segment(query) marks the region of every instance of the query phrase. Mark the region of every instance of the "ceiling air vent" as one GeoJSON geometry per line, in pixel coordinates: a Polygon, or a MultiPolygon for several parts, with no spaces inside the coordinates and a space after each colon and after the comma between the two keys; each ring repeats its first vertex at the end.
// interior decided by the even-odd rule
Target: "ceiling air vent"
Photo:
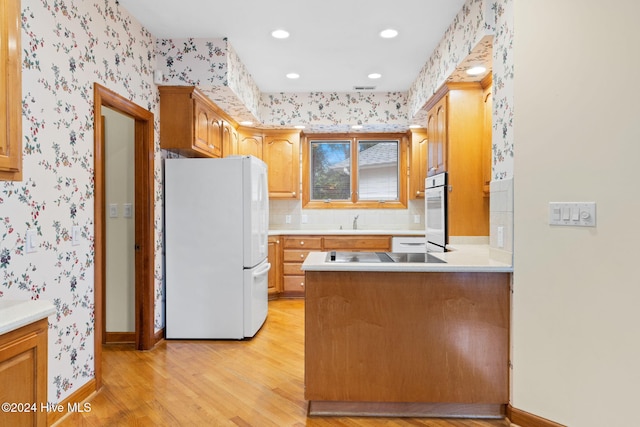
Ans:
{"type": "Polygon", "coordinates": [[[375,90],[376,86],[354,86],[354,90],[359,91],[371,91],[375,90]]]}

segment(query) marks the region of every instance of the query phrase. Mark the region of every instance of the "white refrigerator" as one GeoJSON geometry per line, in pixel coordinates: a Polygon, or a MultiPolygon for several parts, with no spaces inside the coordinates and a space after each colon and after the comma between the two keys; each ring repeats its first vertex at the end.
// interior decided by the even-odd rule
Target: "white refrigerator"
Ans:
{"type": "Polygon", "coordinates": [[[268,201],[267,168],[264,162],[252,156],[234,156],[220,159],[165,159],[165,172],[166,324],[165,332],[168,339],[241,339],[254,336],[266,320],[268,299],[268,273],[270,266],[267,260],[269,212],[268,201]]]}

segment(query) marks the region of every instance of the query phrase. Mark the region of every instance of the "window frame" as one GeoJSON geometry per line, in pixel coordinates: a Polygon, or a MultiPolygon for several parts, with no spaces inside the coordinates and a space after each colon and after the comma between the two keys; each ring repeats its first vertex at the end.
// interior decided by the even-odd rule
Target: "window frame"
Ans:
{"type": "Polygon", "coordinates": [[[338,134],[302,134],[302,207],[309,209],[407,209],[407,182],[408,176],[407,161],[408,139],[406,133],[342,133],[338,134]],[[311,141],[347,141],[351,143],[350,163],[352,196],[347,200],[311,200],[311,150],[311,141]],[[359,176],[358,153],[359,142],[369,142],[373,141],[398,141],[398,200],[360,200],[357,189],[359,176]]]}

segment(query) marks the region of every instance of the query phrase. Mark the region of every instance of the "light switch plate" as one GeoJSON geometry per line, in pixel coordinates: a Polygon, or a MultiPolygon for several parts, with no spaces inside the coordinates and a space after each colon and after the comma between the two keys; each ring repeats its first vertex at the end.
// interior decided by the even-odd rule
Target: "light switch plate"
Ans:
{"type": "Polygon", "coordinates": [[[26,231],[25,238],[25,251],[26,253],[30,253],[37,252],[38,245],[37,238],[37,231],[34,229],[29,229],[26,231]]]}
{"type": "Polygon", "coordinates": [[[596,227],[596,202],[549,202],[549,224],[559,226],[575,226],[596,227]]]}
{"type": "Polygon", "coordinates": [[[72,225],[71,236],[71,242],[72,246],[77,246],[80,244],[81,234],[81,227],[76,225],[74,225],[73,227],[72,225]]]}
{"type": "Polygon", "coordinates": [[[132,203],[124,203],[123,206],[123,217],[127,218],[131,218],[133,213],[133,210],[132,203]]]}
{"type": "Polygon", "coordinates": [[[114,203],[110,204],[109,205],[109,217],[112,218],[117,218],[118,216],[118,205],[114,203]]]}

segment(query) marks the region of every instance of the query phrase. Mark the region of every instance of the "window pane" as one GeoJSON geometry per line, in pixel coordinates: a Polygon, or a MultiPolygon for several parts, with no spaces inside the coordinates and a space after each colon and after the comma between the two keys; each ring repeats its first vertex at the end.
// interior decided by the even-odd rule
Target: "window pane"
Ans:
{"type": "Polygon", "coordinates": [[[311,200],[349,200],[351,192],[350,183],[350,141],[311,141],[311,200]]]}
{"type": "Polygon", "coordinates": [[[399,200],[399,174],[398,141],[359,141],[358,146],[358,184],[359,200],[399,200]]]}

